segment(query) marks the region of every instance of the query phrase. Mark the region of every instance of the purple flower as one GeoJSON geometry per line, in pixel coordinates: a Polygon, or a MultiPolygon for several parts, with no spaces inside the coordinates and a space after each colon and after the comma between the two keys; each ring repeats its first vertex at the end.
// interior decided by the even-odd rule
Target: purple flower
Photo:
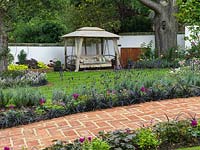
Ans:
{"type": "Polygon", "coordinates": [[[116,94],[116,91],[114,90],[112,90],[112,94],[116,94]]]}
{"type": "Polygon", "coordinates": [[[66,106],[64,102],[60,102],[59,104],[64,107],[66,106]]]}
{"type": "Polygon", "coordinates": [[[147,91],[147,87],[146,89],[143,85],[143,87],[141,87],[140,91],[144,93],[148,92],[147,91]]]}
{"type": "Polygon", "coordinates": [[[79,94],[75,93],[72,95],[75,100],[77,100],[79,96],[79,94]]]}
{"type": "Polygon", "coordinates": [[[192,47],[193,46],[196,46],[195,42],[191,42],[192,47]]]}
{"type": "Polygon", "coordinates": [[[4,147],[4,150],[10,150],[10,148],[8,147],[4,147]]]}
{"type": "Polygon", "coordinates": [[[128,128],[124,130],[126,131],[125,132],[128,134],[132,131],[128,128]]]}
{"type": "Polygon", "coordinates": [[[192,119],[191,121],[191,125],[192,127],[196,127],[198,124],[197,120],[196,119],[192,119]]]}
{"type": "Polygon", "coordinates": [[[88,139],[89,142],[93,141],[92,140],[92,136],[89,136],[88,139]]]}
{"type": "Polygon", "coordinates": [[[39,101],[40,105],[42,105],[47,101],[43,98],[41,98],[39,101]]]}
{"type": "Polygon", "coordinates": [[[9,109],[14,109],[16,107],[13,105],[9,105],[9,109]]]}
{"type": "Polygon", "coordinates": [[[83,143],[85,141],[85,137],[80,137],[80,140],[79,138],[80,143],[83,143]]]}

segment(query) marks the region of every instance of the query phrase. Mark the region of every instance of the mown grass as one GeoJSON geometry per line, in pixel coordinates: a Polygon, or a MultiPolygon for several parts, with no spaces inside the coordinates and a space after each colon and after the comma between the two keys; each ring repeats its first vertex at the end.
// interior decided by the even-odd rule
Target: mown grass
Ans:
{"type": "Polygon", "coordinates": [[[131,78],[130,80],[136,80],[153,79],[151,78],[157,79],[161,78],[167,74],[169,70],[167,69],[146,69],[144,70],[134,70],[128,71],[126,70],[115,72],[112,70],[91,71],[73,72],[64,72],[62,77],[59,72],[53,72],[47,73],[47,75],[48,85],[43,86],[39,87],[34,87],[37,89],[41,91],[48,99],[52,97],[52,92],[56,89],[61,89],[67,92],[68,93],[77,92],[81,88],[93,87],[92,86],[96,87],[100,90],[113,87],[114,83],[116,82],[120,82],[121,79],[127,78],[127,81],[131,78]]]}
{"type": "MultiPolygon", "coordinates": [[[[52,94],[54,90],[63,90],[67,93],[75,93],[80,92],[82,88],[91,89],[91,87],[95,87],[99,92],[109,90],[107,89],[112,89],[116,83],[120,83],[123,84],[122,82],[126,81],[127,82],[136,82],[141,83],[145,80],[156,80],[162,78],[168,74],[169,70],[170,69],[135,69],[131,70],[123,70],[119,71],[107,70],[83,71],[79,72],[63,72],[62,76],[59,72],[53,72],[47,73],[47,76],[48,84],[44,86],[34,87],[28,87],[26,88],[32,88],[40,91],[42,95],[44,95],[46,99],[50,99],[52,98],[52,94]]],[[[27,87],[17,87],[16,88],[10,88],[4,90],[8,91],[15,90],[17,89],[19,90],[22,89],[27,87]]]]}

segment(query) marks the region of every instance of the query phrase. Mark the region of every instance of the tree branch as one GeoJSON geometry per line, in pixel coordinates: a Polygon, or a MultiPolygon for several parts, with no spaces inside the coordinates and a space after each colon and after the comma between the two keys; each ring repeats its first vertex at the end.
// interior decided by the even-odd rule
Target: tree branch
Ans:
{"type": "Polygon", "coordinates": [[[158,13],[161,13],[162,11],[161,12],[161,8],[160,4],[157,3],[151,0],[139,0],[141,3],[153,10],[158,13]]]}

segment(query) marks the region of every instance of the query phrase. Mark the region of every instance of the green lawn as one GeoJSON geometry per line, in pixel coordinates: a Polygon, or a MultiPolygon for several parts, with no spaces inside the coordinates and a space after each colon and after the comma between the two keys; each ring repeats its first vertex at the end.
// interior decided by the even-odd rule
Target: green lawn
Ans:
{"type": "MultiPolygon", "coordinates": [[[[86,88],[86,90],[91,90],[91,88],[96,88],[99,92],[114,88],[115,85],[116,87],[116,83],[118,84],[122,84],[118,86],[123,86],[123,83],[123,82],[132,83],[134,82],[138,84],[142,84],[144,80],[149,80],[151,79],[156,80],[165,76],[169,71],[169,69],[142,69],[138,70],[134,70],[128,71],[129,70],[116,71],[116,72],[112,70],[102,70],[74,72],[65,72],[63,73],[63,77],[62,79],[59,72],[53,72],[47,73],[47,75],[48,85],[36,87],[30,87],[39,90],[47,99],[51,99],[52,95],[52,92],[57,89],[61,89],[65,91],[67,93],[79,92],[81,89],[86,88]]],[[[10,89],[5,89],[8,90],[14,90],[16,89],[8,88],[10,89]]]]}
{"type": "Polygon", "coordinates": [[[45,86],[37,87],[42,93],[44,93],[47,98],[51,98],[52,92],[53,90],[58,89],[62,89],[66,91],[67,93],[76,92],[81,88],[93,87],[97,87],[99,89],[98,90],[107,88],[111,88],[113,87],[115,82],[120,82],[125,79],[127,79],[127,82],[130,81],[144,80],[145,79],[147,80],[151,78],[155,79],[162,78],[168,71],[168,69],[146,69],[144,70],[139,70],[123,71],[115,72],[111,70],[94,71],[70,72],[64,72],[63,77],[63,79],[61,79],[59,72],[55,72],[47,73],[47,77],[49,84],[45,86]]]}
{"type": "Polygon", "coordinates": [[[200,146],[196,146],[198,147],[194,147],[182,148],[176,149],[179,150],[200,150],[200,146]]]}

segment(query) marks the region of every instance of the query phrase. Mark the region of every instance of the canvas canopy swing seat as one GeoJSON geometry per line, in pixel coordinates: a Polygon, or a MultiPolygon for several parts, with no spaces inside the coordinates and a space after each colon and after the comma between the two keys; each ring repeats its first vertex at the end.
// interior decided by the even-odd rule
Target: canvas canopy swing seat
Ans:
{"type": "Polygon", "coordinates": [[[108,32],[103,29],[95,27],[84,27],[79,29],[74,32],[67,34],[63,36],[65,43],[65,68],[74,68],[76,72],[83,68],[92,68],[111,67],[114,59],[115,65],[116,66],[120,66],[119,56],[119,52],[118,48],[117,41],[119,38],[119,36],[115,34],[108,32]],[[67,48],[69,44],[72,44],[71,52],[69,53],[67,49],[67,48]],[[110,41],[112,41],[112,46],[109,45],[110,41]],[[110,53],[114,53],[114,55],[110,55],[110,53]]]}

